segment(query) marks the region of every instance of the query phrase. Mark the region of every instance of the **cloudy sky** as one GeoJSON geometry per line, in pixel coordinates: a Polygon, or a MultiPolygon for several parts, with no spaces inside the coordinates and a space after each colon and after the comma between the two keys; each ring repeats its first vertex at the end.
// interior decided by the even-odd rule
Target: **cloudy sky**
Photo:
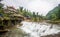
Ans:
{"type": "Polygon", "coordinates": [[[39,14],[46,15],[48,12],[49,11],[53,9],[55,7],[60,3],[60,0],[3,0],[2,4],[3,3],[6,5],[10,6],[14,6],[15,8],[19,8],[17,7],[22,6],[27,9],[31,11],[39,12],[39,14]]]}

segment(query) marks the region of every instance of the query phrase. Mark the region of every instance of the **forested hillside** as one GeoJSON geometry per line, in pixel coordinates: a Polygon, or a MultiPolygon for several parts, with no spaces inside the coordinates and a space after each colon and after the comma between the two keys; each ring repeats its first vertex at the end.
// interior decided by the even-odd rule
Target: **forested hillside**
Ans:
{"type": "Polygon", "coordinates": [[[60,19],[60,4],[52,10],[48,12],[47,16],[46,14],[47,18],[47,19],[52,20],[56,20],[60,19]]]}

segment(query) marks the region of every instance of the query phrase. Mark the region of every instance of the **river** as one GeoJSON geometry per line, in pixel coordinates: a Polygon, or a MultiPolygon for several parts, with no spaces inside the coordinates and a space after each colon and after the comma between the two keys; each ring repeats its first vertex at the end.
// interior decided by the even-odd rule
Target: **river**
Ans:
{"type": "Polygon", "coordinates": [[[58,25],[54,24],[50,24],[45,22],[37,23],[39,22],[28,22],[24,21],[20,23],[24,24],[21,26],[17,26],[17,29],[15,29],[12,31],[8,32],[5,36],[10,37],[39,37],[43,36],[56,34],[60,33],[60,25],[56,24],[58,25]]]}

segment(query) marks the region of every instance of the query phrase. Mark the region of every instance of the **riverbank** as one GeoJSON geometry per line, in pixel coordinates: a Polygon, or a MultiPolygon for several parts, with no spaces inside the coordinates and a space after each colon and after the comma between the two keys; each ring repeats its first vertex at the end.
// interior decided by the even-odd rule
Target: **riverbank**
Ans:
{"type": "Polygon", "coordinates": [[[0,35],[0,37],[23,37],[27,34],[22,30],[17,28],[13,28],[15,29],[8,31],[10,32],[3,33],[5,34],[0,35]]]}
{"type": "Polygon", "coordinates": [[[60,24],[60,20],[54,20],[56,21],[50,20],[48,21],[47,22],[47,23],[56,24],[60,24]]]}
{"type": "Polygon", "coordinates": [[[19,25],[16,25],[12,27],[7,28],[10,30],[6,32],[4,31],[6,30],[2,31],[6,33],[1,34],[0,32],[0,37],[23,37],[28,35],[25,33],[26,32],[21,29],[17,27],[19,27],[23,24],[19,25]]]}
{"type": "Polygon", "coordinates": [[[60,24],[60,20],[43,20],[37,21],[29,20],[25,20],[23,21],[30,22],[36,22],[40,23],[44,22],[52,24],[60,24]]]}

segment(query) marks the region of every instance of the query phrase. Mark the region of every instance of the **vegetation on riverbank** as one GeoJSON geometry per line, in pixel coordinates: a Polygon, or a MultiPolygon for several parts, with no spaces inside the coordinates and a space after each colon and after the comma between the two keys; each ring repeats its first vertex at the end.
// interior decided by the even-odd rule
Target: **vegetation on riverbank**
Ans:
{"type": "Polygon", "coordinates": [[[24,17],[18,13],[17,9],[16,9],[13,7],[7,7],[9,6],[5,7],[4,8],[4,4],[1,3],[2,0],[0,0],[0,1],[0,32],[4,31],[3,32],[10,30],[8,29],[14,27],[14,26],[19,24],[20,25],[22,24],[20,24],[22,20],[24,20],[24,17]]]}
{"type": "Polygon", "coordinates": [[[50,20],[51,23],[60,23],[60,3],[59,5],[55,7],[55,8],[48,12],[48,14],[46,16],[47,19],[50,20]]]}
{"type": "Polygon", "coordinates": [[[28,20],[29,19],[31,21],[37,21],[35,22],[40,21],[44,19],[44,16],[38,14],[38,11],[37,13],[29,11],[30,10],[25,9],[22,7],[21,6],[18,10],[17,8],[18,12],[19,13],[25,17],[26,19],[24,20],[28,20]]]}

